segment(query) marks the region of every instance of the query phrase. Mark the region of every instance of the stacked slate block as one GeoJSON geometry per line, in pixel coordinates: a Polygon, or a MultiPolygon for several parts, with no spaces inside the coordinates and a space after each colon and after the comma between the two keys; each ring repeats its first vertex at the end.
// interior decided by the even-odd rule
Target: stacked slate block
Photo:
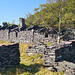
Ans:
{"type": "Polygon", "coordinates": [[[5,46],[7,45],[4,45],[0,46],[0,70],[8,68],[14,67],[20,63],[20,58],[19,45],[18,43],[14,44],[5,46]]]}
{"type": "Polygon", "coordinates": [[[18,35],[18,39],[20,43],[30,43],[31,44],[32,43],[33,35],[31,31],[20,31],[18,35]]]}
{"type": "Polygon", "coordinates": [[[64,73],[64,75],[75,75],[75,63],[70,62],[66,61],[68,62],[59,62],[57,63],[59,64],[54,67],[56,68],[58,72],[61,71],[65,72],[64,73]]]}
{"type": "Polygon", "coordinates": [[[55,57],[56,59],[55,54],[56,47],[54,46],[49,46],[51,47],[46,47],[45,51],[44,49],[43,60],[43,65],[46,66],[53,66],[55,63],[55,57]]]}
{"type": "Polygon", "coordinates": [[[4,37],[3,41],[9,40],[8,39],[8,30],[6,28],[3,32],[3,36],[1,37],[4,37]]]}
{"type": "Polygon", "coordinates": [[[27,50],[26,48],[26,53],[30,53],[35,54],[35,53],[42,54],[43,54],[43,53],[45,49],[45,45],[44,45],[40,43],[40,44],[35,45],[27,47],[29,48],[27,50]]]}
{"type": "Polygon", "coordinates": [[[7,39],[8,41],[8,31],[7,26],[8,28],[7,22],[3,22],[2,25],[3,23],[3,27],[0,27],[0,40],[6,41],[7,39]]]}
{"type": "Polygon", "coordinates": [[[46,47],[46,48],[43,55],[43,65],[47,67],[53,67],[57,68],[58,71],[63,70],[65,74],[67,70],[68,71],[71,73],[65,75],[75,75],[75,41],[74,41],[70,44],[63,44],[54,46],[46,47]]]}
{"type": "MultiPolygon", "coordinates": [[[[71,46],[67,45],[68,44],[64,45],[63,44],[61,45],[57,45],[51,46],[46,48],[44,52],[44,56],[43,54],[44,58],[43,57],[44,61],[44,65],[50,66],[54,65],[52,64],[55,63],[57,60],[57,62],[63,60],[67,59],[68,60],[69,59],[71,54],[70,49],[72,49],[71,46]],[[65,54],[65,55],[64,56],[64,54],[65,54]]],[[[74,50],[73,51],[74,53],[74,50]]],[[[73,53],[72,52],[72,54],[73,54],[73,53]]]]}
{"type": "Polygon", "coordinates": [[[14,32],[16,31],[10,33],[10,39],[8,39],[12,42],[16,42],[17,40],[16,33],[14,32]]]}
{"type": "MultiPolygon", "coordinates": [[[[52,34],[52,32],[48,30],[48,33],[47,30],[45,28],[37,26],[37,25],[32,26],[29,28],[28,29],[26,25],[25,24],[25,19],[23,18],[19,18],[20,24],[19,28],[18,25],[13,25],[8,27],[7,22],[3,22],[3,27],[0,27],[0,40],[7,41],[7,40],[11,42],[17,42],[24,43],[28,43],[33,44],[33,43],[37,44],[44,41],[46,42],[47,41],[54,44],[55,42],[56,44],[57,34],[56,33],[52,34]]],[[[72,32],[71,39],[75,39],[75,29],[72,29],[72,32]]],[[[67,35],[63,37],[63,39],[68,38],[68,36],[71,36],[69,35],[67,36],[67,35]]]]}
{"type": "Polygon", "coordinates": [[[0,30],[0,40],[3,40],[3,32],[4,34],[3,30],[0,30]]]}
{"type": "Polygon", "coordinates": [[[34,54],[38,52],[34,49],[36,48],[32,46],[29,46],[27,50],[26,48],[26,53],[30,53],[34,54]]]}
{"type": "Polygon", "coordinates": [[[42,35],[39,33],[34,33],[34,43],[38,43],[37,44],[43,41],[44,37],[44,35],[42,35]]]}

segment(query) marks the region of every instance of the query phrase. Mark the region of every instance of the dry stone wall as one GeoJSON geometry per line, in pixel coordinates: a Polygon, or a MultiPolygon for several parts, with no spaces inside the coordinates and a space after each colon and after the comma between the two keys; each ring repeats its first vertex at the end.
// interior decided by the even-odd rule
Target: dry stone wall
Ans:
{"type": "Polygon", "coordinates": [[[6,30],[0,30],[0,40],[6,41],[7,39],[8,41],[8,34],[9,30],[5,29],[6,30]]]}
{"type": "Polygon", "coordinates": [[[63,70],[64,74],[67,75],[75,75],[75,42],[73,42],[70,44],[60,45],[52,46],[48,48],[47,47],[44,51],[43,58],[43,65],[49,67],[54,67],[58,70],[56,71],[60,71],[63,70]]]}
{"type": "Polygon", "coordinates": [[[20,31],[18,35],[18,41],[22,43],[32,43],[33,35],[34,34],[30,31],[20,31]]]}
{"type": "Polygon", "coordinates": [[[9,30],[5,29],[2,34],[3,34],[3,41],[9,40],[8,39],[8,34],[9,30]]]}
{"type": "MultiPolygon", "coordinates": [[[[18,25],[13,25],[8,27],[8,26],[7,22],[3,22],[3,27],[0,27],[0,40],[4,40],[3,41],[7,40],[13,42],[29,43],[32,44],[33,43],[37,43],[41,42],[46,38],[47,38],[49,43],[50,42],[53,40],[53,42],[52,43],[56,41],[57,37],[56,31],[52,31],[52,29],[46,30],[45,28],[37,26],[37,25],[32,26],[29,28],[28,29],[26,25],[25,24],[25,19],[23,18],[19,18],[20,24],[19,28],[18,25]]],[[[71,29],[73,30],[71,31],[68,31],[68,33],[71,32],[72,36],[71,37],[72,40],[74,38],[75,40],[75,29],[71,29]]],[[[66,40],[70,38],[69,36],[71,35],[67,36],[66,34],[66,36],[62,38],[65,40],[66,40]]],[[[62,31],[63,35],[65,32],[62,31]]],[[[64,30],[66,31],[68,30],[64,30]]]]}
{"type": "Polygon", "coordinates": [[[44,53],[45,45],[40,43],[41,44],[30,46],[29,45],[28,49],[26,49],[26,53],[30,53],[34,54],[38,53],[39,54],[43,54],[44,53]]]}
{"type": "MultiPolygon", "coordinates": [[[[46,41],[44,34],[39,34],[41,33],[35,32],[33,34],[32,30],[27,30],[19,31],[15,30],[11,31],[13,30],[10,31],[10,29],[3,29],[5,30],[1,29],[0,32],[0,40],[7,41],[7,40],[11,42],[15,42],[19,43],[17,42],[24,43],[28,43],[32,44],[35,43],[39,43],[43,41],[45,39],[46,41]]],[[[50,40],[51,38],[52,37],[47,37],[47,40],[50,40]]]]}
{"type": "Polygon", "coordinates": [[[0,70],[7,68],[10,68],[15,66],[19,64],[20,62],[20,55],[19,48],[19,44],[17,43],[18,44],[6,45],[8,46],[4,45],[0,46],[0,70]]]}
{"type": "Polygon", "coordinates": [[[75,63],[75,43],[73,47],[73,44],[68,44],[70,45],[67,44],[65,45],[61,45],[51,46],[50,48],[46,48],[44,51],[44,59],[43,57],[44,61],[44,65],[46,66],[50,66],[54,65],[55,64],[55,62],[65,61],[63,60],[75,63]],[[54,63],[54,64],[53,64],[53,63],[54,63]]]}
{"type": "Polygon", "coordinates": [[[43,54],[43,65],[47,67],[51,67],[55,68],[58,72],[62,70],[63,71],[65,75],[75,75],[75,42],[73,42],[69,44],[58,44],[51,46],[45,46],[44,44],[40,44],[27,47],[29,48],[27,50],[26,48],[26,52],[29,54],[27,55],[37,54],[35,53],[42,54],[43,54]]]}
{"type": "Polygon", "coordinates": [[[3,30],[0,30],[0,40],[3,40],[3,30]]]}
{"type": "Polygon", "coordinates": [[[16,32],[14,32],[16,31],[12,32],[11,31],[10,36],[8,40],[10,40],[12,42],[16,42],[18,39],[17,40],[18,36],[16,38],[16,32]]]}

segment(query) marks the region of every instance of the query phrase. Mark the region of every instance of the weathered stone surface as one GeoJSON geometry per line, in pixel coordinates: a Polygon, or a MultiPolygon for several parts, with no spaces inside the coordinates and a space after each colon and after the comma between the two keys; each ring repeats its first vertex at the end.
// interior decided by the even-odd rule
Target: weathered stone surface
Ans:
{"type": "Polygon", "coordinates": [[[62,70],[64,73],[65,74],[69,73],[67,74],[70,75],[74,75],[75,73],[75,59],[74,61],[75,57],[75,49],[74,42],[73,42],[69,44],[64,44],[66,45],[62,44],[56,45],[46,47],[45,45],[41,44],[39,45],[41,46],[37,45],[29,46],[29,48],[25,51],[28,53],[33,53],[31,54],[37,53],[41,53],[42,50],[43,58],[43,65],[47,67],[48,67],[49,70],[54,71],[56,70],[58,72],[62,70]],[[40,51],[40,46],[41,47],[44,47],[42,48],[41,49],[40,51]]]}
{"type": "Polygon", "coordinates": [[[46,66],[51,66],[49,67],[54,66],[57,70],[58,72],[62,70],[66,75],[73,75],[75,74],[74,70],[75,72],[75,49],[74,42],[70,43],[72,44],[65,44],[65,47],[63,43],[63,45],[53,46],[47,48],[47,46],[45,50],[44,49],[43,60],[43,65],[46,66]],[[68,73],[69,74],[67,74],[67,73],[68,73]]]}
{"type": "MultiPolygon", "coordinates": [[[[68,43],[65,44],[66,43],[62,42],[63,44],[56,44],[57,40],[56,42],[57,37],[56,33],[52,34],[51,32],[47,32],[47,30],[41,27],[35,26],[35,25],[27,29],[26,30],[27,26],[25,24],[24,19],[22,18],[18,19],[20,20],[20,27],[16,26],[18,25],[13,25],[9,27],[8,28],[5,22],[3,27],[0,27],[0,40],[6,41],[7,40],[13,43],[13,42],[28,43],[33,44],[33,46],[32,46],[26,50],[27,54],[28,52],[30,56],[31,55],[37,53],[43,54],[43,61],[44,66],[49,66],[53,67],[51,66],[58,67],[59,65],[59,69],[61,65],[62,65],[64,69],[62,70],[67,69],[65,70],[72,69],[75,73],[75,68],[71,67],[71,65],[74,66],[74,65],[70,63],[70,65],[68,62],[69,65],[63,63],[59,63],[60,61],[64,61],[65,60],[70,62],[75,63],[75,42],[71,42],[73,43],[68,45],[68,43]],[[53,44],[53,46],[45,46],[44,43],[48,43],[49,42],[53,44]]],[[[0,48],[0,65],[3,69],[7,67],[10,67],[14,66],[15,65],[11,63],[15,63],[15,64],[19,63],[20,58],[19,60],[18,57],[16,54],[17,52],[14,51],[17,50],[18,50],[17,47],[14,46],[13,48],[12,45],[10,49],[10,46],[6,47],[7,46],[3,46],[1,47],[0,48]],[[5,65],[6,67],[2,67],[2,65],[5,65]],[[16,59],[19,61],[17,62],[16,63],[16,59]],[[13,60],[11,61],[7,62],[9,61],[7,60],[13,60]],[[12,58],[15,56],[16,58],[12,58]]],[[[72,29],[72,31],[69,31],[73,34],[69,34],[65,35],[62,39],[64,39],[64,41],[66,37],[66,40],[75,39],[75,29],[72,29]]],[[[62,32],[62,36],[64,33],[66,32],[62,32]]]]}
{"type": "Polygon", "coordinates": [[[33,54],[38,53],[39,55],[39,53],[42,54],[43,54],[45,47],[45,45],[41,44],[36,44],[38,45],[29,46],[27,50],[26,48],[26,53],[32,53],[33,54]]]}
{"type": "Polygon", "coordinates": [[[19,64],[20,60],[20,55],[19,48],[19,44],[17,43],[18,44],[14,44],[6,46],[7,45],[0,46],[0,70],[3,69],[13,67],[19,64]]]}

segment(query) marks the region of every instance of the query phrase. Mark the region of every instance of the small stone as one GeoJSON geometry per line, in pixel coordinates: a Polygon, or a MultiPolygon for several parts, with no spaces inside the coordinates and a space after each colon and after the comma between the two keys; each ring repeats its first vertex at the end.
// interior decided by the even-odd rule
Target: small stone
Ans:
{"type": "Polygon", "coordinates": [[[43,57],[41,56],[39,57],[37,58],[40,59],[43,57]]]}
{"type": "Polygon", "coordinates": [[[47,69],[51,71],[53,68],[54,67],[48,67],[47,69]]]}
{"type": "Polygon", "coordinates": [[[65,74],[70,75],[71,75],[71,71],[70,70],[66,70],[65,73],[65,74]]]}
{"type": "Polygon", "coordinates": [[[33,59],[30,61],[33,62],[35,60],[33,59]]]}
{"type": "Polygon", "coordinates": [[[29,57],[30,56],[34,53],[28,53],[29,57]]]}
{"type": "Polygon", "coordinates": [[[66,75],[68,74],[63,74],[66,75]]]}
{"type": "Polygon", "coordinates": [[[57,72],[57,69],[54,67],[48,67],[47,69],[53,72],[57,72]]]}
{"type": "Polygon", "coordinates": [[[31,71],[31,68],[25,68],[29,71],[31,71]]]}
{"type": "Polygon", "coordinates": [[[58,65],[56,68],[58,72],[62,70],[61,69],[58,65]]]}

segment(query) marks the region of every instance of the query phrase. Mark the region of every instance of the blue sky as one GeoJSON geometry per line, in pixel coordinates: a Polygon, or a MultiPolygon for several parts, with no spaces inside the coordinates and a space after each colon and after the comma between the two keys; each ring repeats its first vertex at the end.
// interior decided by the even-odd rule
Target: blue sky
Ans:
{"type": "Polygon", "coordinates": [[[10,22],[10,23],[14,20],[15,20],[15,24],[18,24],[19,22],[19,17],[21,17],[25,18],[25,14],[27,14],[29,12],[33,14],[34,13],[33,9],[34,11],[34,8],[38,8],[40,4],[42,4],[46,3],[46,0],[0,0],[0,24],[1,26],[2,22],[10,22]]]}

